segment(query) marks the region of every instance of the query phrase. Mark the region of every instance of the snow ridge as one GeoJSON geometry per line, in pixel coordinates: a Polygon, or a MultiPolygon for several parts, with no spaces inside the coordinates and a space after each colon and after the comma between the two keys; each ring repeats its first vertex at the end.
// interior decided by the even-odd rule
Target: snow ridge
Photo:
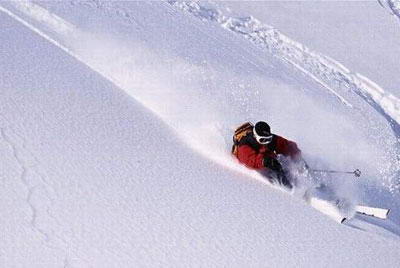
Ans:
{"type": "Polygon", "coordinates": [[[168,3],[175,7],[187,12],[204,21],[210,21],[218,23],[224,28],[237,34],[241,35],[256,45],[267,50],[272,54],[295,68],[311,78],[323,86],[333,94],[345,105],[352,107],[352,105],[343,97],[337,91],[341,91],[345,93],[350,91],[355,93],[363,99],[386,118],[393,129],[396,130],[400,129],[400,99],[393,95],[388,93],[378,85],[366,77],[351,71],[340,63],[328,57],[312,51],[303,45],[297,42],[292,40],[277,30],[270,26],[262,23],[252,16],[244,17],[235,17],[227,15],[217,8],[205,6],[204,4],[196,1],[183,1],[169,0],[168,3]]]}
{"type": "Polygon", "coordinates": [[[14,3],[20,10],[26,14],[31,16],[41,23],[45,22],[47,27],[51,30],[64,33],[65,34],[71,34],[74,30],[75,27],[71,24],[45,9],[38,5],[31,4],[28,0],[19,1],[14,3]]]}
{"type": "MultiPolygon", "coordinates": [[[[19,11],[23,12],[27,15],[37,19],[37,20],[42,22],[43,25],[47,26],[62,25],[61,19],[52,14],[48,12],[44,12],[41,8],[26,1],[19,3],[20,2],[12,3],[19,7],[19,11]],[[40,12],[41,16],[34,12],[40,12]]],[[[59,42],[49,36],[26,21],[10,11],[0,5],[0,11],[3,12],[14,19],[30,29],[31,30],[44,38],[51,43],[68,53],[77,58],[68,48],[59,42]]],[[[65,24],[59,28],[63,29],[65,34],[71,35],[73,32],[73,28],[68,27],[69,23],[64,21],[65,24]],[[65,31],[66,28],[69,31],[65,31]]],[[[57,27],[47,27],[53,31],[57,31],[57,27]]]]}

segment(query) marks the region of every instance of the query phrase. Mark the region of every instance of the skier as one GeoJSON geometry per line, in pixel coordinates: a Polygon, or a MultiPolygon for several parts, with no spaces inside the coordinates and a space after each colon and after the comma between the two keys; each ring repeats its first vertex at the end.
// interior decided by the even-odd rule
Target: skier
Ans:
{"type": "MultiPolygon", "coordinates": [[[[288,172],[283,169],[282,165],[278,160],[278,155],[282,155],[287,157],[298,164],[306,173],[313,172],[319,172],[353,174],[357,177],[360,177],[361,171],[357,169],[353,172],[341,171],[334,171],[314,170],[310,169],[302,157],[301,152],[295,142],[291,141],[272,133],[269,125],[266,122],[260,121],[254,125],[248,122],[245,123],[236,129],[233,138],[233,143],[232,152],[242,164],[246,165],[248,168],[255,169],[263,174],[273,183],[275,182],[271,175],[272,172],[280,184],[292,190],[293,186],[293,180],[288,172]]],[[[303,197],[310,205],[331,217],[339,223],[344,223],[347,218],[348,211],[355,211],[359,214],[370,216],[381,219],[386,219],[391,209],[369,207],[367,206],[356,205],[354,209],[350,209],[353,205],[345,199],[338,197],[334,191],[322,183],[317,185],[315,188],[310,188],[303,197]]]]}
{"type": "Polygon", "coordinates": [[[242,164],[246,165],[249,168],[257,170],[263,174],[274,184],[271,174],[275,174],[279,183],[290,189],[293,187],[292,179],[289,179],[289,174],[283,169],[282,164],[277,160],[279,154],[290,158],[292,161],[297,162],[303,161],[305,163],[301,156],[301,152],[295,142],[291,141],[272,133],[269,125],[263,121],[259,121],[254,126],[250,123],[246,123],[242,125],[235,131],[234,140],[234,144],[232,152],[242,164]]]}

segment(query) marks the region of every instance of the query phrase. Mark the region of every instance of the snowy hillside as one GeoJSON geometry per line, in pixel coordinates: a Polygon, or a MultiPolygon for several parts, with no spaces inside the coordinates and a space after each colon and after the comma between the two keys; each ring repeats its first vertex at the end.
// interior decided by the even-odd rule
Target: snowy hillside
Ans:
{"type": "MultiPolygon", "coordinates": [[[[314,267],[398,267],[400,224],[400,167],[399,163],[400,109],[399,95],[392,88],[388,90],[357,70],[351,70],[337,60],[309,48],[269,25],[266,17],[261,20],[251,16],[241,16],[247,6],[227,3],[165,1],[161,2],[93,1],[56,2],[0,1],[0,96],[2,101],[0,107],[0,229],[2,236],[0,247],[0,267],[151,267],[155,266],[314,267]],[[306,203],[299,188],[292,195],[269,185],[262,176],[239,165],[230,155],[232,130],[246,120],[267,120],[275,132],[298,142],[311,167],[344,170],[361,169],[363,175],[359,179],[346,175],[318,177],[352,203],[391,208],[391,214],[386,221],[358,215],[341,225],[306,203]]],[[[396,71],[385,69],[384,81],[388,82],[396,71]]]]}

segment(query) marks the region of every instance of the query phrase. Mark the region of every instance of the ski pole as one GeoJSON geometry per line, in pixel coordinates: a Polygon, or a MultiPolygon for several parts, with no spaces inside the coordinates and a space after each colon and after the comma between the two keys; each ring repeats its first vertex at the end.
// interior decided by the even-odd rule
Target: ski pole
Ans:
{"type": "Polygon", "coordinates": [[[313,172],[328,173],[333,173],[350,174],[354,174],[355,177],[360,177],[361,175],[361,171],[358,169],[357,169],[353,171],[344,171],[328,170],[323,170],[311,169],[309,170],[313,172]]]}

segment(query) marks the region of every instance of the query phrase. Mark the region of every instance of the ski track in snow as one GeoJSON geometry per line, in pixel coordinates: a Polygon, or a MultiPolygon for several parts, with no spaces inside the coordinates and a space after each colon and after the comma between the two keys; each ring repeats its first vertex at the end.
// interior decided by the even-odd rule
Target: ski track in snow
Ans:
{"type": "Polygon", "coordinates": [[[206,7],[195,1],[183,1],[169,0],[168,3],[205,21],[211,21],[219,24],[223,27],[246,38],[258,46],[266,49],[278,58],[288,63],[323,86],[333,94],[344,104],[350,107],[353,107],[347,100],[338,93],[339,90],[345,92],[351,90],[362,98],[386,118],[394,131],[395,135],[400,139],[400,99],[393,95],[385,92],[380,86],[366,77],[353,72],[338,62],[328,57],[312,51],[303,45],[292,40],[272,27],[262,23],[252,16],[238,18],[223,14],[223,12],[217,9],[206,7]]]}
{"type": "Polygon", "coordinates": [[[400,1],[398,0],[378,0],[379,4],[383,7],[387,9],[391,12],[391,14],[395,16],[399,19],[400,19],[400,1]]]}
{"type": "MultiPolygon", "coordinates": [[[[220,10],[203,6],[197,2],[187,1],[183,2],[173,1],[167,1],[172,6],[178,8],[195,16],[202,20],[217,23],[222,27],[244,37],[260,47],[266,50],[323,86],[341,102],[348,107],[353,107],[339,92],[353,91],[386,118],[397,136],[400,132],[400,100],[396,97],[387,93],[378,85],[362,75],[352,72],[335,60],[311,51],[307,48],[285,36],[275,29],[267,25],[263,24],[253,17],[237,18],[224,15],[220,10]]],[[[28,1],[21,1],[12,4],[15,9],[16,13],[0,5],[0,10],[15,19],[80,61],[86,64],[95,71],[99,73],[121,88],[120,83],[85,60],[84,56],[74,51],[74,47],[70,47],[71,41],[78,40],[84,34],[73,25],[38,5],[28,1]]],[[[27,201],[32,211],[32,226],[49,241],[51,234],[44,231],[37,223],[37,218],[40,213],[38,207],[33,204],[32,196],[35,192],[36,186],[32,187],[27,180],[26,174],[32,167],[25,164],[19,156],[21,154],[20,147],[14,144],[9,137],[6,130],[1,128],[2,137],[10,146],[17,161],[21,165],[22,173],[21,178],[28,190],[27,201]]],[[[96,1],[82,2],[82,4],[112,12],[119,16],[140,27],[144,27],[132,17],[129,12],[122,9],[114,9],[105,2],[96,1]]],[[[229,167],[241,170],[244,168],[235,165],[229,166],[229,167]]],[[[67,257],[64,264],[68,264],[67,257]]],[[[226,159],[217,162],[223,163],[226,159]]],[[[74,5],[75,1],[70,3],[74,5]]]]}

